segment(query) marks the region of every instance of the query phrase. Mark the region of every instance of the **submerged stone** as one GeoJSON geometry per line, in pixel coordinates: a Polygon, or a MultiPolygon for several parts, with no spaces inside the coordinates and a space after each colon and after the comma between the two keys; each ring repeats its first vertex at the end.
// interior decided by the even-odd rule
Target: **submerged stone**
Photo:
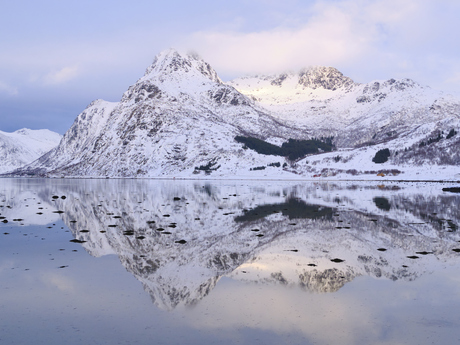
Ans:
{"type": "Polygon", "coordinates": [[[73,239],[68,242],[77,243],[83,243],[87,242],[83,240],[73,239]]]}
{"type": "Polygon", "coordinates": [[[346,261],[338,258],[333,258],[335,259],[331,259],[332,262],[339,263],[346,261]]]}

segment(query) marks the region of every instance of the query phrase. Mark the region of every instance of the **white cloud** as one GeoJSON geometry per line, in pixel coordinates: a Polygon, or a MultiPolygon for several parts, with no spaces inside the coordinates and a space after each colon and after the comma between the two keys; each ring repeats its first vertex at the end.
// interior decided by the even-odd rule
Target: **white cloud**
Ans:
{"type": "Polygon", "coordinates": [[[78,74],[79,70],[77,66],[73,66],[69,67],[65,67],[59,70],[51,72],[44,76],[43,80],[45,85],[57,85],[62,84],[66,82],[75,78],[78,74]]]}
{"type": "Polygon", "coordinates": [[[298,18],[293,17],[291,21],[295,26],[284,25],[271,29],[251,32],[231,31],[202,31],[193,33],[183,45],[194,49],[213,65],[220,74],[232,77],[243,74],[274,73],[316,65],[334,66],[341,70],[352,71],[360,81],[367,82],[374,78],[409,77],[419,78],[424,75],[422,82],[433,83],[437,77],[434,72],[427,72],[436,70],[436,57],[443,56],[457,57],[458,53],[453,47],[452,32],[458,32],[458,22],[446,17],[448,12],[455,12],[456,6],[453,2],[438,3],[428,0],[356,0],[330,1],[318,0],[309,8],[308,15],[301,13],[298,18]],[[433,56],[431,63],[427,56],[433,56]]]}
{"type": "Polygon", "coordinates": [[[8,95],[13,96],[18,94],[18,89],[15,87],[8,85],[8,84],[1,81],[0,82],[0,93],[3,93],[8,95]]]}

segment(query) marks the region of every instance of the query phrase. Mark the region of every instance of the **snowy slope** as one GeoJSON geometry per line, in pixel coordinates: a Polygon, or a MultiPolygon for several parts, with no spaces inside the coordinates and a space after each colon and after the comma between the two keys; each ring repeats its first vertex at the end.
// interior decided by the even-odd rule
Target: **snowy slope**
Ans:
{"type": "Polygon", "coordinates": [[[41,130],[33,130],[24,128],[11,133],[4,132],[0,131],[0,173],[4,173],[13,170],[30,163],[58,145],[62,136],[57,133],[45,129],[41,130]]]}

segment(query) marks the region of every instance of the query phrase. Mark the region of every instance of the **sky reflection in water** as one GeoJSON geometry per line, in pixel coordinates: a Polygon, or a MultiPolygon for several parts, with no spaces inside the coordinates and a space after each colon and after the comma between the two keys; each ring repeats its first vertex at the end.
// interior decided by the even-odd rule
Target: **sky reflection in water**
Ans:
{"type": "Polygon", "coordinates": [[[443,192],[441,184],[379,184],[217,181],[57,180],[1,179],[0,184],[0,214],[9,223],[0,223],[0,344],[77,344],[85,342],[95,344],[213,344],[399,344],[455,343],[460,337],[460,262],[458,225],[460,221],[459,195],[443,192]]]}

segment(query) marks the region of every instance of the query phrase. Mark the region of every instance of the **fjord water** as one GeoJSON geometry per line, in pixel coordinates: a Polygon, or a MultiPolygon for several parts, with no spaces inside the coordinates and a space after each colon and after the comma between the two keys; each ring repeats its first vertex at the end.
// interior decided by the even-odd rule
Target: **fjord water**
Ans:
{"type": "Polygon", "coordinates": [[[441,191],[447,185],[424,183],[236,181],[204,181],[52,179],[0,179],[0,344],[362,344],[454,344],[460,340],[460,195],[441,191]]]}

